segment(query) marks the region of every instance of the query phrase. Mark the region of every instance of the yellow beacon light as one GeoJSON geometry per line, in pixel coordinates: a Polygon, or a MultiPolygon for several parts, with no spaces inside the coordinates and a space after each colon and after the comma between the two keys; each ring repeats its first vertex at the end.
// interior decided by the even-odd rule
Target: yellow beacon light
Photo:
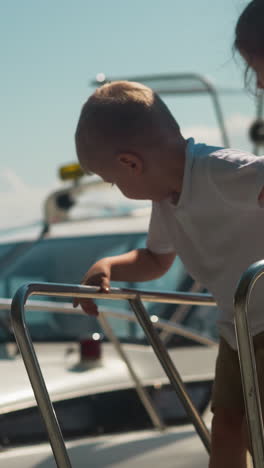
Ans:
{"type": "Polygon", "coordinates": [[[73,163],[60,167],[59,170],[59,176],[61,180],[76,180],[83,176],[84,174],[83,170],[82,170],[80,165],[77,163],[73,163]]]}

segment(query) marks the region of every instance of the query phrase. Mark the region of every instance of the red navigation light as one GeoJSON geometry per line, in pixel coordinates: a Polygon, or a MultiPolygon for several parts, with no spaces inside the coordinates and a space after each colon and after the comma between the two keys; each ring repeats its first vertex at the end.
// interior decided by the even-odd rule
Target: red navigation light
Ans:
{"type": "Polygon", "coordinates": [[[91,337],[80,340],[80,346],[81,360],[84,361],[92,361],[97,360],[101,358],[101,337],[99,333],[94,333],[91,337]]]}

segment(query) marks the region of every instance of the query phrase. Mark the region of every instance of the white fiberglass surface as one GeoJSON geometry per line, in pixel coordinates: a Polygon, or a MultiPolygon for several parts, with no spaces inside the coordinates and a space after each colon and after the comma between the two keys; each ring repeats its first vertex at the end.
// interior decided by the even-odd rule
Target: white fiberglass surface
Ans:
{"type": "MultiPolygon", "coordinates": [[[[68,452],[73,468],[133,468],[137,466],[147,468],[175,468],[204,468],[208,462],[208,455],[202,443],[191,425],[178,428],[171,428],[162,433],[153,430],[98,437],[78,439],[67,443],[68,452]]],[[[43,444],[8,450],[0,454],[0,465],[10,468],[55,468],[56,466],[49,444],[43,444]]]]}
{"type": "MultiPolygon", "coordinates": [[[[120,360],[112,344],[104,343],[102,350],[102,359],[98,366],[93,368],[77,365],[80,359],[78,345],[73,343],[67,348],[67,344],[49,345],[42,345],[38,344],[35,348],[49,393],[53,401],[69,398],[126,388],[134,387],[132,380],[127,371],[125,363],[120,360]],[[52,352],[48,351],[50,346],[52,352]]],[[[0,360],[1,374],[9,377],[2,381],[0,400],[0,412],[5,413],[9,408],[17,409],[35,405],[35,400],[24,365],[20,356],[13,360],[5,359],[0,360]]],[[[214,369],[217,347],[188,347],[170,349],[171,357],[182,377],[185,382],[192,382],[213,379],[214,369]]],[[[159,384],[166,384],[168,380],[151,347],[128,344],[124,344],[123,348],[139,378],[144,385],[159,384]]]]}

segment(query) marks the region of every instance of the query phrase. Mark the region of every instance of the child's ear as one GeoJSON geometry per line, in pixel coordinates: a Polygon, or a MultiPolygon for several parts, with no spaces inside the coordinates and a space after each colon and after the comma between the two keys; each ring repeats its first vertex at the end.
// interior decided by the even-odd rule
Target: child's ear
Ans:
{"type": "Polygon", "coordinates": [[[119,164],[121,164],[123,168],[127,169],[135,174],[141,174],[143,171],[143,162],[140,156],[136,154],[130,153],[121,153],[117,156],[119,164]]]}

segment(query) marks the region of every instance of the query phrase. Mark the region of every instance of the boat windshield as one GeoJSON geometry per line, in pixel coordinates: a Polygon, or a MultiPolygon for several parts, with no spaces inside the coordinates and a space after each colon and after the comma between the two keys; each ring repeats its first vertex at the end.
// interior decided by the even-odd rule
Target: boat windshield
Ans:
{"type": "MultiPolygon", "coordinates": [[[[116,233],[100,235],[66,238],[42,239],[28,249],[24,249],[22,254],[7,268],[6,275],[3,269],[0,275],[0,297],[11,298],[19,287],[26,282],[50,282],[78,284],[90,265],[100,258],[114,255],[137,248],[144,248],[146,240],[146,233],[116,233]]],[[[33,341],[57,341],[78,340],[84,338],[90,334],[101,330],[96,318],[85,315],[81,316],[52,312],[48,313],[31,310],[26,312],[26,319],[33,341]]],[[[173,291],[178,290],[188,290],[192,284],[192,280],[187,274],[180,260],[176,258],[173,267],[162,277],[153,281],[141,283],[114,282],[114,287],[128,287],[151,290],[173,291]]],[[[110,319],[111,325],[119,338],[124,341],[142,341],[144,335],[141,328],[138,324],[119,319],[110,319]]],[[[146,303],[149,312],[168,319],[177,306],[166,304],[156,304],[146,303]]],[[[97,300],[99,307],[127,311],[131,308],[126,301],[97,300]]],[[[8,318],[7,311],[1,310],[0,315],[0,341],[12,339],[12,335],[8,330],[8,318]]],[[[0,244],[0,258],[19,245],[17,244],[0,244]]],[[[31,299],[61,302],[66,302],[66,298],[34,297],[31,299]]],[[[206,330],[206,322],[204,320],[205,334],[213,336],[215,332],[211,325],[212,330],[206,330]]],[[[188,317],[188,326],[192,327],[192,320],[188,317]]],[[[199,322],[199,330],[201,333],[201,326],[199,322]]]]}

